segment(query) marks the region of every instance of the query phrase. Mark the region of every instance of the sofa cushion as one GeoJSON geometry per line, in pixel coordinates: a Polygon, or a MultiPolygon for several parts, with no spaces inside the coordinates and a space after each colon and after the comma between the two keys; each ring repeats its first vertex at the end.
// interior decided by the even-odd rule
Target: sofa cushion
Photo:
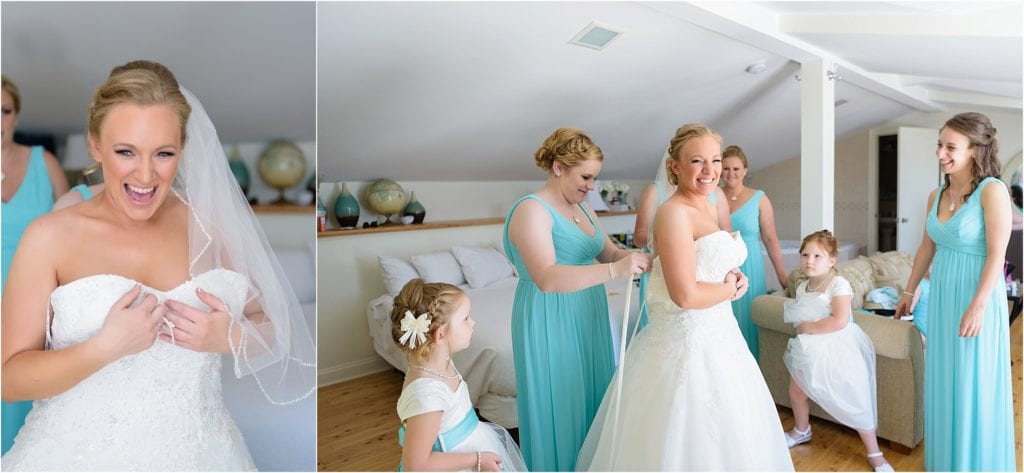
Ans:
{"type": "Polygon", "coordinates": [[[875,285],[878,288],[890,286],[895,287],[898,291],[902,291],[906,282],[909,278],[913,263],[909,254],[901,251],[893,251],[875,254],[868,259],[872,266],[875,285]]]}
{"type": "Polygon", "coordinates": [[[855,310],[862,308],[864,299],[868,292],[875,288],[875,284],[873,276],[873,269],[869,259],[863,256],[859,256],[856,259],[844,262],[836,267],[840,275],[847,279],[853,288],[854,294],[851,307],[855,310]]]}

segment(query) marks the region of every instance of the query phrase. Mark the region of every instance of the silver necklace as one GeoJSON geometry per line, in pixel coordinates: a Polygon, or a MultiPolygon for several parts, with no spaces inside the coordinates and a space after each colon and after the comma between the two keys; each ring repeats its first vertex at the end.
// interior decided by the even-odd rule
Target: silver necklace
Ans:
{"type": "Polygon", "coordinates": [[[826,276],[826,278],[813,289],[809,292],[818,292],[825,283],[826,282],[830,279],[830,276],[826,276]]]}
{"type": "Polygon", "coordinates": [[[454,366],[451,360],[449,359],[447,364],[455,369],[455,375],[448,375],[440,372],[431,368],[416,364],[411,364],[412,366],[425,372],[436,376],[441,378],[448,379],[460,379],[461,375],[458,370],[454,366]]]}

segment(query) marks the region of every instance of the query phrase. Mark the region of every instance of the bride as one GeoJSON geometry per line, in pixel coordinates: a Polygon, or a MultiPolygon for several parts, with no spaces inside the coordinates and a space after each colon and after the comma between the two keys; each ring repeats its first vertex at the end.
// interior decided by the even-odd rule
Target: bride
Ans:
{"type": "Polygon", "coordinates": [[[625,362],[620,406],[615,405],[616,374],[582,448],[577,468],[595,471],[793,471],[793,466],[773,399],[732,315],[730,302],[746,291],[746,278],[736,269],[746,257],[746,247],[738,235],[719,230],[716,213],[706,197],[715,190],[721,171],[721,137],[702,124],[688,124],[679,129],[669,145],[668,176],[678,191],[657,210],[654,232],[656,254],[646,297],[651,321],[632,341],[625,362]]]}
{"type": "Polygon", "coordinates": [[[275,405],[303,400],[315,389],[315,351],[297,301],[231,173],[213,125],[197,99],[180,86],[168,68],[150,61],[136,61],[114,68],[88,108],[90,153],[102,166],[106,189],[91,200],[41,217],[29,227],[15,255],[2,304],[2,393],[5,400],[36,400],[11,449],[2,459],[4,471],[254,470],[250,453],[222,400],[220,370],[222,354],[230,352],[236,376],[253,375],[264,394],[275,405]]]}

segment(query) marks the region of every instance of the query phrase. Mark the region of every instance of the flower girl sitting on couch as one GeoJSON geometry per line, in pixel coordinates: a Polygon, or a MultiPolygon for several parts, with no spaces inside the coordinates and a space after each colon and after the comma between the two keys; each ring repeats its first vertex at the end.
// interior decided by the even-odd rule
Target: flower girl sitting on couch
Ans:
{"type": "Polygon", "coordinates": [[[399,442],[402,447],[402,469],[414,471],[526,471],[525,463],[518,448],[507,431],[501,426],[479,421],[471,401],[466,383],[450,359],[451,355],[468,347],[473,333],[475,322],[471,317],[469,299],[458,287],[444,283],[424,283],[422,279],[413,279],[406,284],[395,299],[391,315],[393,340],[407,353],[408,366],[402,391],[397,403],[397,411],[403,425],[399,430],[399,442]]]}
{"type": "Polygon", "coordinates": [[[853,292],[851,284],[834,270],[838,254],[838,242],[828,230],[822,230],[805,237],[800,248],[801,268],[809,278],[797,287],[796,300],[785,303],[784,320],[795,325],[798,335],[789,341],[784,361],[791,375],[789,394],[795,420],[794,429],[784,435],[790,447],[811,441],[809,398],[813,400],[839,422],[856,430],[867,450],[868,461],[875,471],[894,471],[880,451],[876,435],[877,419],[875,353],[871,340],[852,319],[852,303],[853,292]]]}

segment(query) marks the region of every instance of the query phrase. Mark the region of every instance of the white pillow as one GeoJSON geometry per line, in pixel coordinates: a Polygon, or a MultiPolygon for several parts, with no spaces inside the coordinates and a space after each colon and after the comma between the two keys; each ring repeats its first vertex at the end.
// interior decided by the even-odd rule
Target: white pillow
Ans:
{"type": "Polygon", "coordinates": [[[458,262],[450,251],[444,251],[430,254],[413,256],[411,259],[413,265],[425,282],[429,283],[434,282],[443,282],[458,286],[467,283],[462,271],[458,262]]]}
{"type": "Polygon", "coordinates": [[[403,259],[389,256],[379,256],[378,259],[384,284],[389,294],[395,297],[409,280],[421,277],[416,270],[409,262],[403,259]]]}
{"type": "Polygon", "coordinates": [[[460,265],[467,281],[472,288],[476,289],[485,287],[495,282],[509,277],[514,274],[513,268],[507,261],[504,255],[492,247],[474,247],[456,246],[452,248],[452,252],[460,265]]]}

